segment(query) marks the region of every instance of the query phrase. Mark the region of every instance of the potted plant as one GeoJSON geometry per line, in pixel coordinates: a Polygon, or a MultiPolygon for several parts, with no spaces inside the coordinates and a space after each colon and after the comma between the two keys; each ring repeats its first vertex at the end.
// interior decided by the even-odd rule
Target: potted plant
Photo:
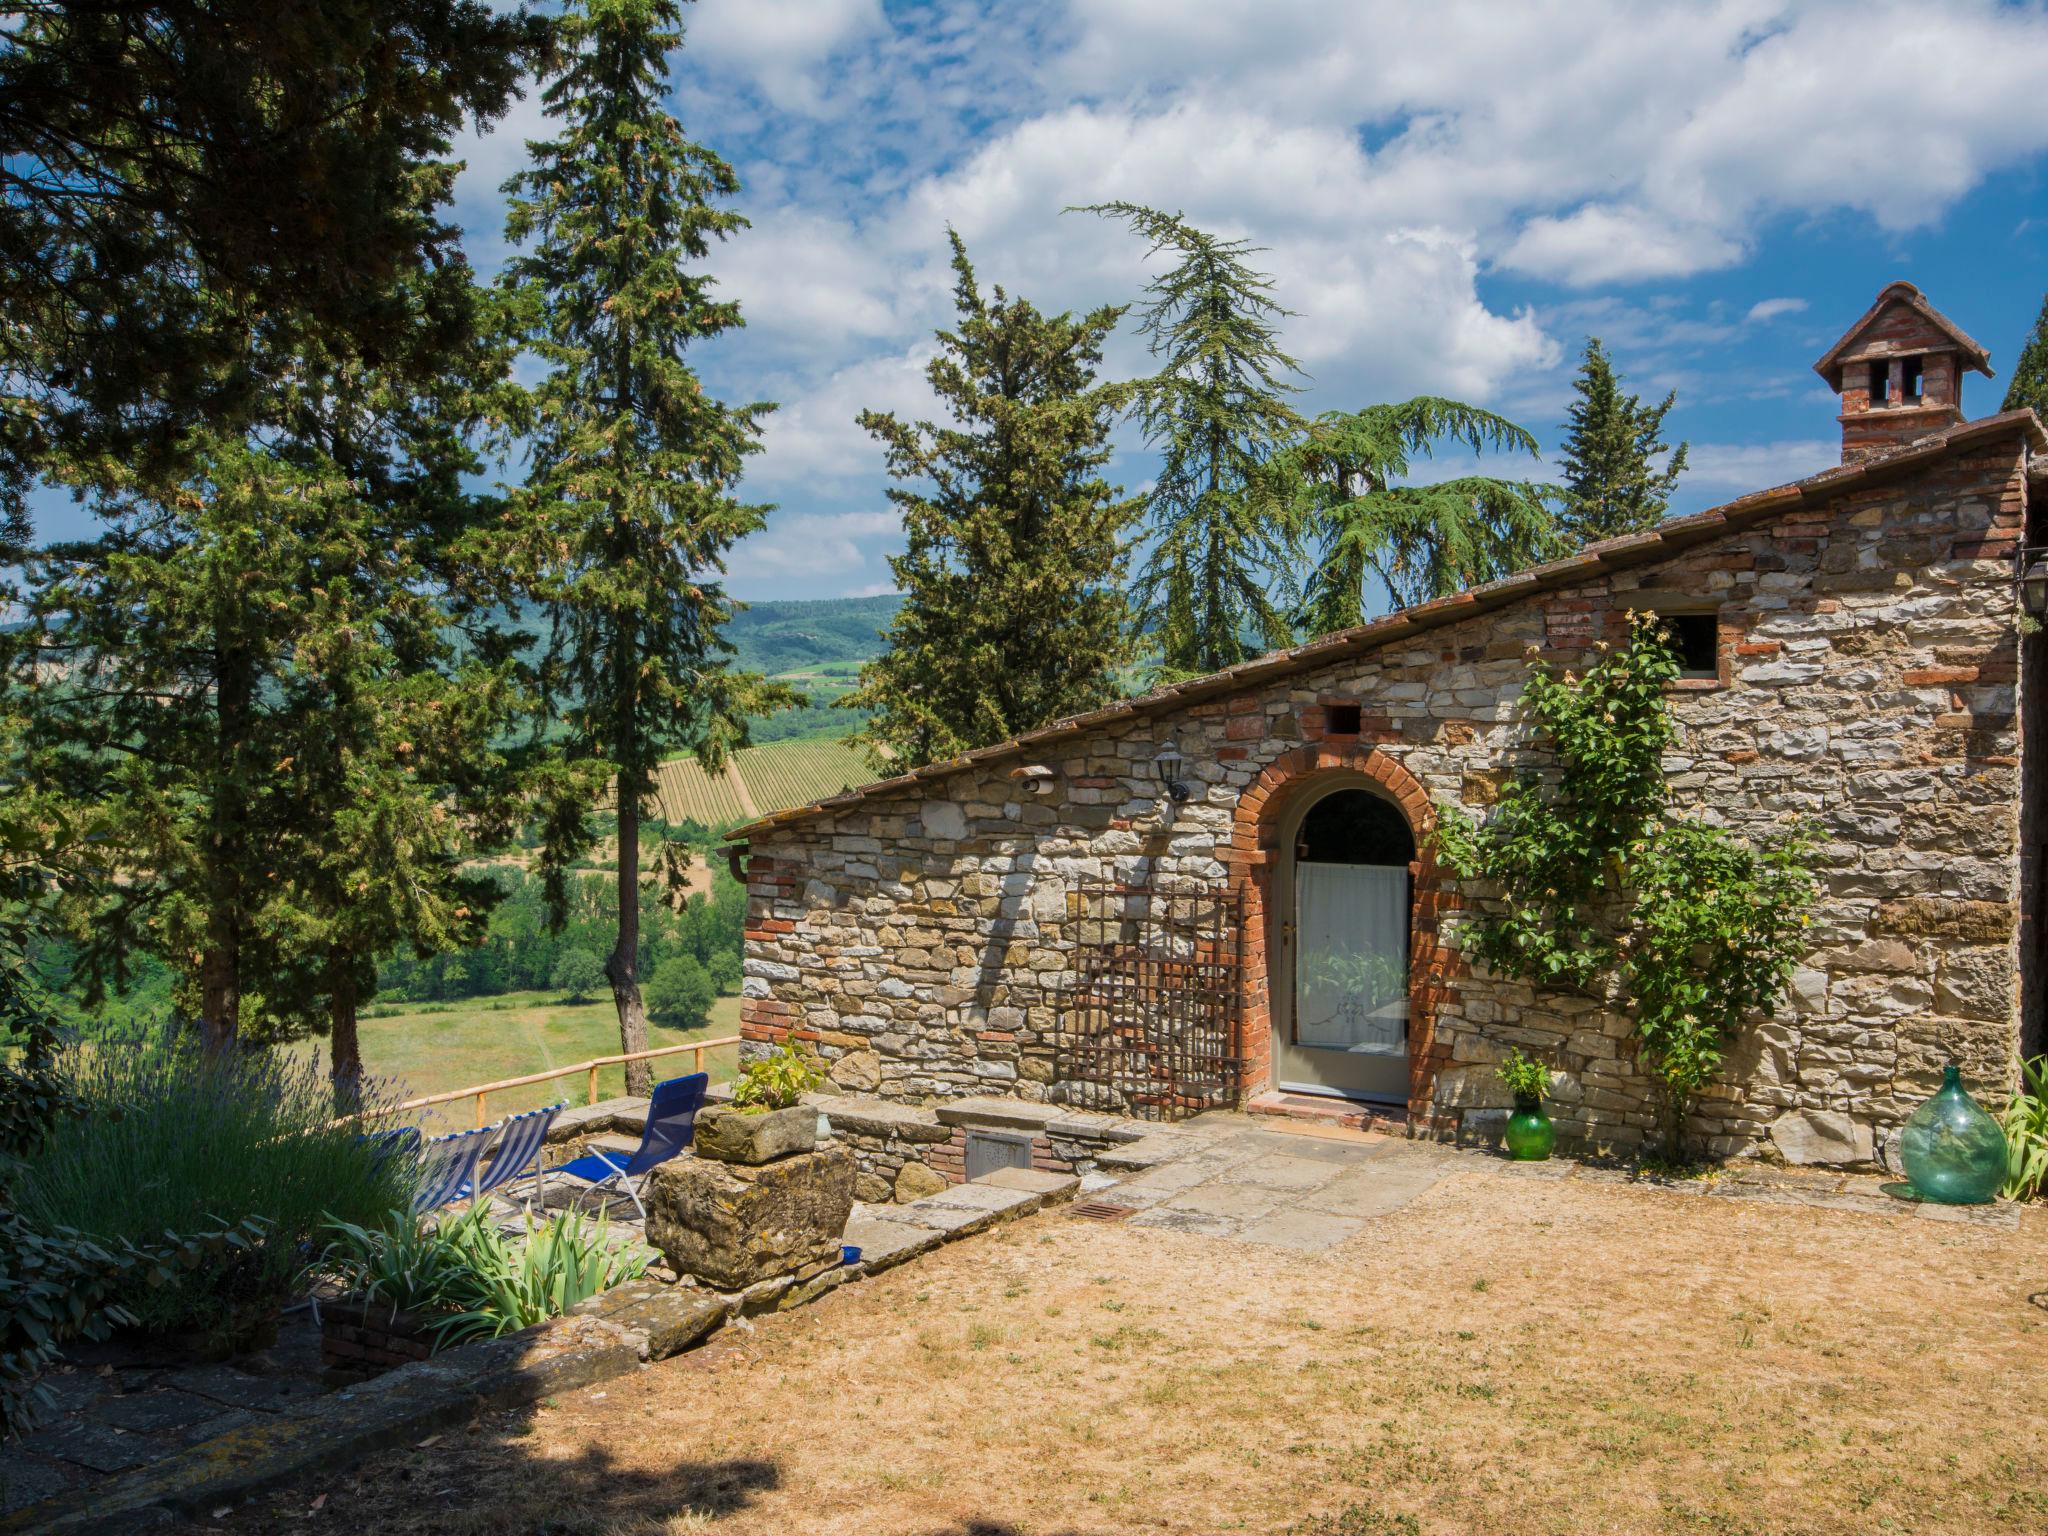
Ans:
{"type": "Polygon", "coordinates": [[[706,1110],[697,1120],[692,1147],[698,1155],[730,1163],[753,1165],[813,1149],[818,1137],[818,1113],[800,1103],[803,1095],[823,1082],[827,1073],[814,1052],[789,1039],[742,1069],[734,1081],[732,1104],[706,1110]]]}
{"type": "Polygon", "coordinates": [[[1503,1140],[1511,1159],[1521,1161],[1545,1160],[1551,1155],[1556,1139],[1556,1128],[1542,1106],[1550,1085],[1549,1068],[1541,1061],[1514,1047],[1497,1067],[1497,1077],[1513,1096],[1515,1108],[1506,1123],[1503,1140]]]}

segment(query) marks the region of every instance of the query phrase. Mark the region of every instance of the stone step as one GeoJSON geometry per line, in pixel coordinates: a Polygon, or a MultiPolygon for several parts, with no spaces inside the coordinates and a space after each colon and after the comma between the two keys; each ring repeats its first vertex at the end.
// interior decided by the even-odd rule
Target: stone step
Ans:
{"type": "Polygon", "coordinates": [[[1012,1191],[1020,1191],[1038,1196],[1041,1207],[1065,1202],[1072,1199],[1080,1187],[1080,1178],[1033,1168],[1007,1167],[991,1171],[970,1182],[975,1185],[984,1185],[1012,1191]]]}
{"type": "Polygon", "coordinates": [[[1193,1151],[1202,1142],[1188,1133],[1158,1131],[1126,1145],[1107,1149],[1098,1158],[1098,1165],[1105,1170],[1122,1171],[1142,1171],[1171,1162],[1193,1151]]]}

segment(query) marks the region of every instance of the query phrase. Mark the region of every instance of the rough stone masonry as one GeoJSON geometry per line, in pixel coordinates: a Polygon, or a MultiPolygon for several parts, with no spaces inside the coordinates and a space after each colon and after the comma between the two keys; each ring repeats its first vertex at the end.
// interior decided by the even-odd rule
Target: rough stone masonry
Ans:
{"type": "Polygon", "coordinates": [[[1080,965],[1083,886],[1103,881],[1237,896],[1244,908],[1237,1017],[1247,1096],[1272,1083],[1266,956],[1278,950],[1280,907],[1268,885],[1285,809],[1340,775],[1393,801],[1415,832],[1407,1122],[1414,1134],[1484,1134],[1504,1103],[1492,1065],[1519,1044],[1555,1066],[1555,1114],[1569,1143],[1627,1147],[1652,1131],[1653,1097],[1632,1056],[1630,1022],[1589,996],[1543,991],[1481,972],[1461,952],[1458,927],[1487,895],[1441,877],[1428,852],[1435,805],[1457,803],[1482,812],[1528,744],[1516,707],[1531,651],[1566,667],[1623,638],[1631,609],[1703,626],[1711,660],[1673,687],[1680,742],[1666,760],[1675,806],[1763,836],[1800,817],[1822,828],[1811,946],[1780,1009],[1747,1029],[1692,1129],[1716,1156],[1770,1148],[1791,1161],[1857,1163],[1929,1091],[1950,1057],[1985,1091],[2009,1083],[2033,969],[2032,872],[2040,857],[2022,715],[2043,657],[2018,612],[2013,561],[2028,537],[2029,473],[2048,442],[2030,411],[1962,421],[1959,378],[1988,360],[1908,285],[1895,283],[1819,365],[1843,396],[1845,463],[1802,481],[1591,548],[1569,559],[743,828],[735,835],[750,894],[742,1032],[756,1044],[795,1032],[821,1049],[841,1090],[916,1104],[991,1093],[1085,1103],[1059,1076],[1060,989],[1080,965]],[[1162,799],[1153,760],[1170,741],[1186,755],[1187,804],[1162,799]],[[1926,428],[1899,445],[1861,417],[1890,408],[1926,428]]]}

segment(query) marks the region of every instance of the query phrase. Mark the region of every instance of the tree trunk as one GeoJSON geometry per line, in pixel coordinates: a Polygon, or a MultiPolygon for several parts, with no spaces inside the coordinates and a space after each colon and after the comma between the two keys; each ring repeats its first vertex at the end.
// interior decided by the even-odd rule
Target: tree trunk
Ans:
{"type": "Polygon", "coordinates": [[[362,1066],[357,1020],[359,997],[353,957],[341,951],[330,952],[329,963],[331,1080],[335,1109],[338,1114],[352,1113],[360,1107],[362,1092],[362,1066]]]}
{"type": "MultiPolygon", "coordinates": [[[[239,1024],[241,942],[244,935],[243,882],[247,852],[246,800],[237,771],[246,746],[255,694],[254,667],[245,651],[230,642],[221,642],[215,651],[215,763],[212,771],[207,852],[208,911],[206,945],[201,958],[200,1033],[207,1051],[220,1051],[234,1042],[239,1024]]],[[[216,620],[216,634],[231,633],[232,618],[224,614],[216,620]]]]}
{"type": "Polygon", "coordinates": [[[222,1051],[234,1042],[238,1026],[240,993],[237,939],[232,923],[217,912],[209,927],[209,943],[202,955],[200,972],[201,992],[199,1026],[202,1044],[210,1052],[222,1051]]]}
{"type": "MultiPolygon", "coordinates": [[[[616,870],[618,901],[617,938],[606,967],[618,1014],[622,1054],[643,1051],[648,1047],[647,1026],[637,976],[640,911],[638,894],[640,809],[636,794],[628,791],[629,770],[622,764],[616,798],[618,834],[616,870]]],[[[650,1062],[641,1060],[625,1063],[625,1085],[628,1095],[643,1096],[650,1092],[652,1078],[650,1062]]]]}

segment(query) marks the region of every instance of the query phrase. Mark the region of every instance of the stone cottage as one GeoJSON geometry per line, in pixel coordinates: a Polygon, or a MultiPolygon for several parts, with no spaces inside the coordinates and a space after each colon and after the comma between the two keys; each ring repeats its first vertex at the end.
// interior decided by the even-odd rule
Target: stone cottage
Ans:
{"type": "Polygon", "coordinates": [[[2031,411],[1964,419],[1962,376],[1991,372],[1986,352],[1903,282],[1892,284],[1815,367],[1840,398],[1840,465],[1374,622],[741,827],[730,853],[750,892],[742,1029],[749,1043],[797,1035],[817,1045],[842,1091],[917,1104],[993,1094],[1156,1117],[1221,1103],[1286,1112],[1317,1105],[1429,1135],[1486,1134],[1503,1112],[1492,1064],[1517,1044],[1553,1063],[1559,1129],[1582,1145],[1633,1145],[1653,1128],[1653,1096],[1632,1058],[1629,1023],[1586,996],[1537,990],[1478,970],[1459,949],[1462,892],[1432,861],[1435,807],[1455,803],[1483,813],[1526,740],[1516,707],[1531,647],[1562,666],[1625,636],[1630,610],[1655,610],[1672,630],[1686,669],[1672,690],[1680,743],[1667,759],[1675,805],[1760,833],[1804,817],[1823,828],[1812,946],[1779,1010],[1747,1030],[1693,1129],[1718,1156],[1770,1148],[1795,1161],[1861,1162],[1957,1058],[1973,1086],[1997,1094],[2019,1052],[2042,1049],[2039,924],[2043,643],[2019,601],[2048,441],[2031,411]]]}

